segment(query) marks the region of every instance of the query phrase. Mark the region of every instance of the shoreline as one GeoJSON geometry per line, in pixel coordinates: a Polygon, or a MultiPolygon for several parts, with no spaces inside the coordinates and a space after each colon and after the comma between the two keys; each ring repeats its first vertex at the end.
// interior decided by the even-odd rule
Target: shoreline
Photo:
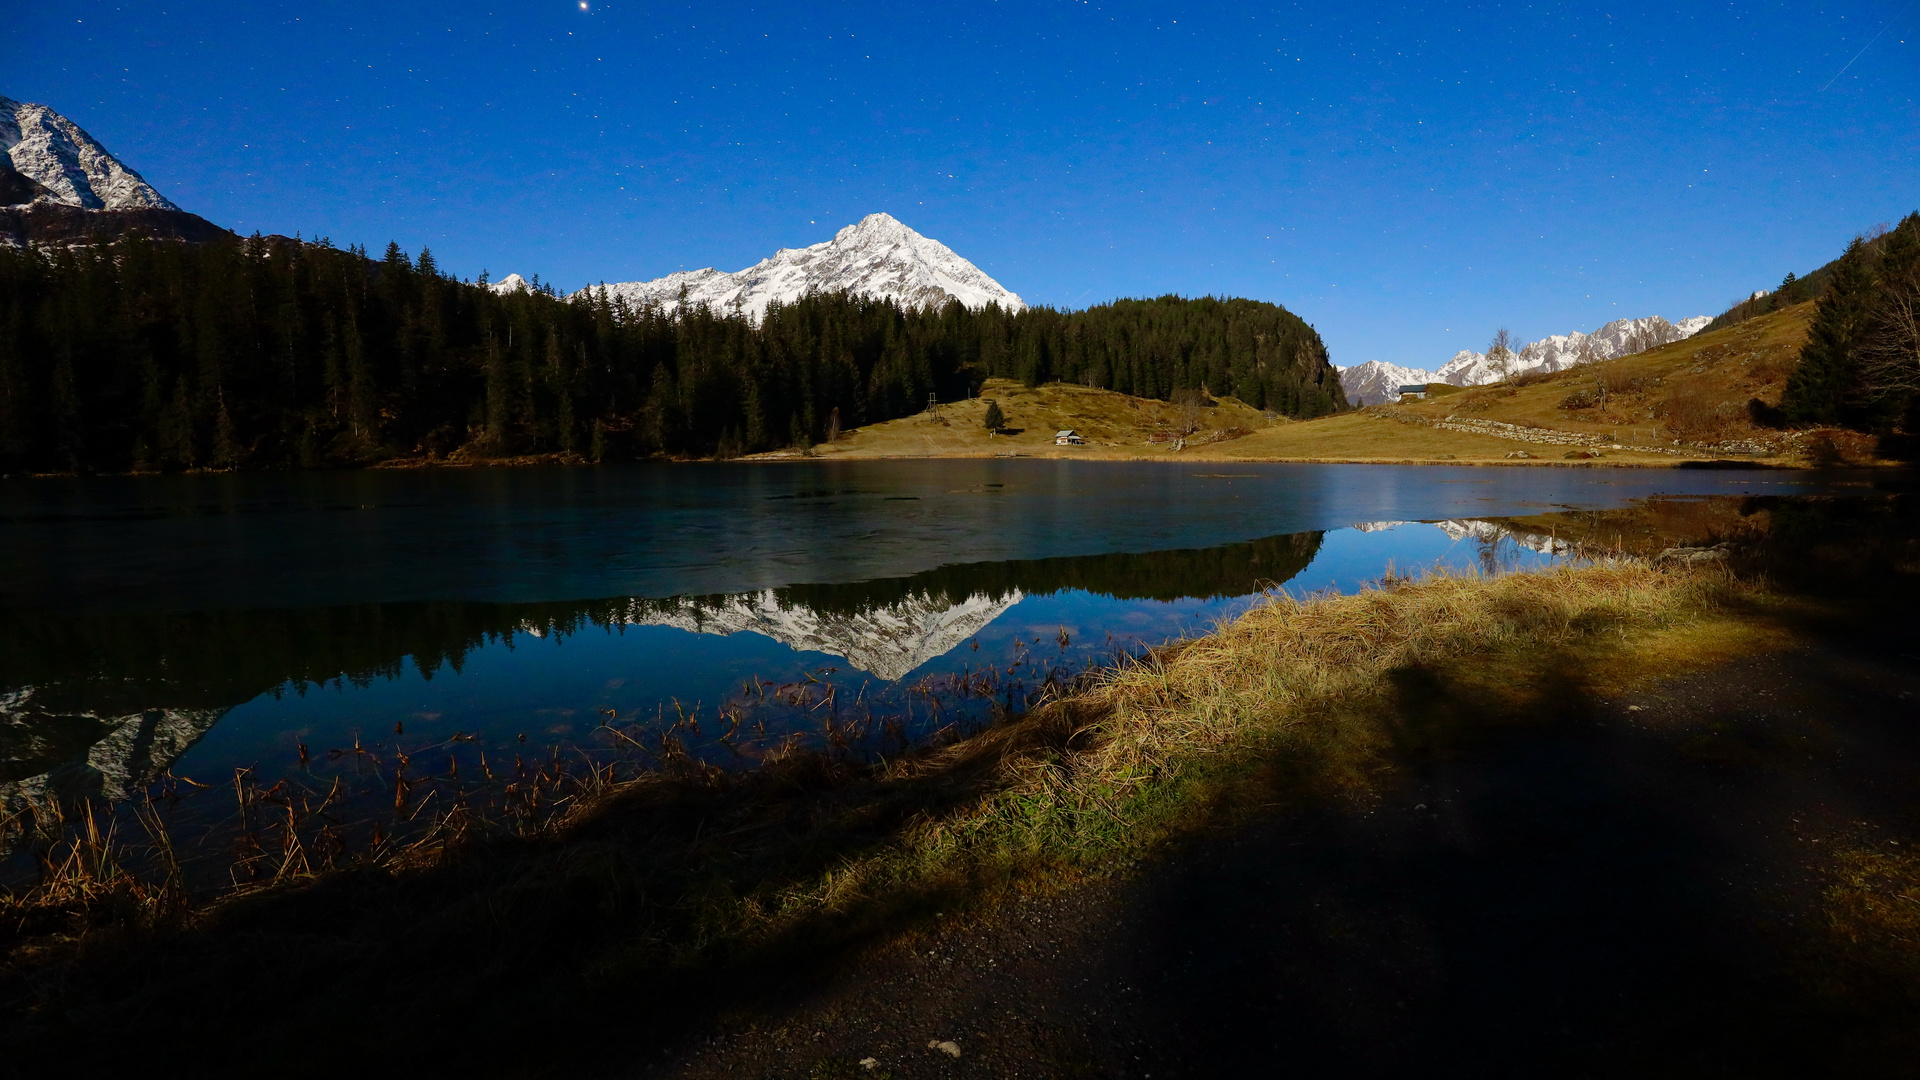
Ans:
{"type": "Polygon", "coordinates": [[[734,458],[643,458],[616,462],[546,459],[535,456],[498,460],[460,462],[422,459],[390,459],[363,466],[283,470],[201,469],[107,473],[43,472],[2,475],[0,479],[155,478],[177,476],[280,476],[395,471],[522,469],[596,469],[651,464],[680,466],[814,464],[835,462],[985,460],[1072,461],[1092,463],[1233,464],[1246,465],[1317,464],[1321,465],[1531,468],[1746,469],[1777,471],[1830,471],[1846,469],[1898,469],[1912,463],[1884,458],[1819,465],[1770,459],[1686,458],[1659,460],[1615,460],[1604,458],[1568,460],[1534,457],[1526,459],[1371,458],[1134,455],[1081,456],[1072,454],[1018,453],[874,454],[805,454],[777,451],[734,458]]]}
{"type": "MultiPolygon", "coordinates": [[[[1704,517],[1698,500],[1636,502],[1621,520],[1568,516],[1566,535],[1612,539],[1595,565],[1502,575],[1388,579],[1368,592],[1265,604],[1203,635],[1107,671],[960,740],[865,764],[801,752],[736,776],[686,762],[636,780],[547,792],[556,816],[500,833],[449,822],[425,843],[200,901],[138,879],[71,879],[64,895],[7,896],[0,998],[16,1005],[0,1036],[23,1053],[61,1061],[84,1024],[122,1030],[126,1054],[149,1056],[192,1034],[181,1013],[217,1001],[220,1021],[278,1046],[316,1029],[336,1032],[329,1055],[482,1070],[854,1076],[858,1058],[880,1054],[899,1080],[949,1065],[945,1052],[921,1055],[928,1040],[956,1040],[972,1075],[1044,1072],[1079,1014],[1126,1017],[1082,964],[1068,987],[1047,955],[1134,964],[1125,935],[1076,936],[1069,926],[1155,926],[1135,905],[1205,857],[1240,874],[1330,865],[1392,866],[1366,832],[1339,827],[1316,841],[1313,821],[1384,821],[1395,845],[1446,854],[1425,838],[1467,771],[1552,800],[1562,788],[1527,758],[1504,772],[1498,748],[1519,739],[1645,760],[1648,736],[1672,746],[1701,827],[1716,821],[1728,767],[1806,758],[1805,724],[1858,723],[1858,709],[1828,694],[1782,708],[1750,746],[1726,726],[1757,683],[1738,667],[1796,655],[1813,622],[1858,634],[1875,620],[1794,595],[1795,582],[1828,569],[1879,608],[1898,607],[1912,565],[1912,541],[1835,503],[1812,540],[1799,517],[1775,551],[1770,519],[1729,498],[1704,517]],[[623,1036],[503,1046],[488,1033],[564,1022],[623,1036]],[[1051,1005],[1014,1032],[999,1009],[972,1013],[974,996],[1051,1005]],[[1731,705],[1703,708],[1670,687],[1715,686],[1731,705]],[[619,1053],[636,1036],[662,1053],[638,1063],[619,1053]],[[1673,557],[1664,548],[1688,542],[1733,541],[1673,557]],[[976,961],[948,968],[963,943],[976,961]],[[445,1035],[422,1045],[421,1024],[445,1035]]],[[[1235,967],[1242,939],[1203,945],[1213,923],[1193,903],[1245,893],[1202,875],[1171,924],[1223,989],[1241,997],[1273,980],[1235,967]]],[[[1499,875],[1542,865],[1530,817],[1502,813],[1517,852],[1494,864],[1467,849],[1493,895],[1531,903],[1499,875]]],[[[1618,859],[1612,824],[1576,807],[1551,843],[1618,859]]],[[[1384,958],[1404,956],[1390,917],[1356,909],[1348,926],[1384,958]]],[[[1652,841],[1672,833],[1631,824],[1650,804],[1631,784],[1613,812],[1652,841]]],[[[1804,811],[1763,783],[1750,796],[1770,818],[1804,811]]],[[[1796,925],[1819,926],[1834,891],[1809,888],[1796,925]]],[[[1846,821],[1821,819],[1822,855],[1847,856],[1846,821]]],[[[1849,914],[1874,949],[1894,947],[1871,911],[1849,914]]],[[[1129,1008],[1172,1006],[1171,999],[1128,996],[1129,1008]]],[[[1651,894],[1679,915],[1686,892],[1651,894]]],[[[1159,1055],[1172,1068],[1189,1052],[1164,1044],[1159,1055]]],[[[1311,891],[1296,913],[1315,926],[1311,891]]],[[[110,1051],[88,1065],[116,1071],[110,1051]]],[[[1573,904],[1570,927],[1593,917],[1573,904]]]]}

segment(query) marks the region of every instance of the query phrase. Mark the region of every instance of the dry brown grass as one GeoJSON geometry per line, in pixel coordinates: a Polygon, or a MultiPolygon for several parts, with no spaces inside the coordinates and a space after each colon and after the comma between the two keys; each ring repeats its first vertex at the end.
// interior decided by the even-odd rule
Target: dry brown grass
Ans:
{"type": "MultiPolygon", "coordinates": [[[[1226,460],[1378,463],[1435,463],[1523,465],[1559,464],[1562,448],[1428,426],[1402,411],[1412,406],[1384,406],[1257,431],[1241,440],[1215,448],[1202,448],[1198,455],[1226,460]],[[1532,460],[1512,460],[1506,456],[1519,449],[1533,455],[1532,460]]],[[[1598,464],[1671,467],[1679,459],[1663,454],[1609,451],[1598,464]]],[[[1448,407],[1451,412],[1473,415],[1468,394],[1446,400],[1469,403],[1448,407]]]]}
{"type": "Polygon", "coordinates": [[[30,808],[31,826],[42,842],[39,879],[27,890],[0,892],[0,922],[10,936],[26,938],[48,933],[78,934],[99,926],[148,930],[182,923],[194,907],[192,894],[184,887],[171,842],[150,805],[136,808],[135,819],[146,833],[141,846],[155,854],[140,871],[129,870],[129,843],[118,832],[118,820],[110,809],[83,803],[72,821],[56,800],[49,800],[30,808]]]}
{"type": "MultiPolygon", "coordinates": [[[[1270,420],[1261,412],[1233,398],[1205,398],[1193,393],[1177,403],[1137,398],[1111,391],[1057,382],[1029,389],[1015,380],[988,379],[977,398],[938,405],[938,409],[845,432],[836,441],[813,448],[816,458],[1018,456],[1075,458],[1168,457],[1175,440],[1184,437],[1188,446],[1217,443],[1285,421],[1270,420]],[[988,402],[997,402],[1005,415],[1008,431],[990,436],[984,423],[988,402]],[[1073,428],[1089,441],[1086,446],[1058,447],[1053,444],[1057,431],[1073,428]]],[[[792,452],[778,452],[765,458],[793,457],[792,452]]]]}
{"type": "MultiPolygon", "coordinates": [[[[72,850],[36,909],[14,902],[3,914],[41,921],[14,934],[0,994],[24,1019],[0,1031],[38,1032],[50,1050],[71,1044],[71,1016],[108,1015],[102,1001],[139,1013],[154,999],[228,1001],[234,1022],[273,1041],[417,1012],[422,993],[433,999],[432,1016],[473,1033],[605,1010],[599,987],[641,988],[647,1021],[669,1032],[715,993],[791,965],[814,965],[926,924],[932,914],[989,908],[1013,890],[1052,889],[1127,870],[1192,832],[1228,826],[1283,799],[1368,797],[1392,770],[1405,677],[1435,670],[1452,682],[1485,674],[1487,694],[1558,692],[1572,667],[1620,677],[1621,656],[1653,657],[1663,672],[1686,666],[1693,654],[1674,640],[1723,641],[1721,605],[1739,586],[1719,570],[1666,570],[1625,562],[1541,573],[1396,580],[1360,594],[1307,600],[1279,596],[1202,638],[1120,668],[959,742],[868,765],[796,753],[738,775],[690,767],[570,792],[541,822],[500,837],[441,835],[384,858],[358,858],[331,872],[237,893],[178,920],[188,933],[116,934],[114,928],[157,928],[163,919],[47,905],[59,892],[83,907],[98,883],[117,881],[112,840],[95,832],[72,850]],[[230,984],[259,982],[270,965],[275,1004],[236,1001],[230,984]]],[[[490,1041],[468,1037],[458,1049],[478,1067],[502,1068],[490,1041]]],[[[1480,726],[1548,712],[1525,703],[1466,721],[1480,726]]],[[[535,1051],[517,1050],[510,1072],[533,1072],[535,1051]]]]}
{"type": "Polygon", "coordinates": [[[1908,851],[1853,847],[1836,852],[1825,870],[1829,883],[1820,897],[1826,939],[1808,949],[1805,959],[1817,983],[1831,1000],[1871,1009],[1920,1000],[1920,857],[1908,851]]]}
{"type": "Polygon", "coordinates": [[[1388,672],[1498,652],[1511,647],[1554,648],[1600,631],[1651,627],[1711,611],[1728,583],[1724,575],[1665,572],[1635,561],[1496,577],[1436,575],[1417,582],[1396,581],[1353,595],[1307,601],[1279,595],[1216,631],[1152,662],[1124,667],[1070,706],[1103,719],[1075,737],[1088,745],[1059,767],[1079,788],[1091,785],[1109,800],[1172,770],[1190,755],[1215,753],[1254,733],[1304,730],[1318,723],[1337,723],[1338,705],[1385,692],[1388,672]]]}
{"type": "Polygon", "coordinates": [[[1712,444],[1728,440],[1772,442],[1780,449],[1772,457],[1786,463],[1801,463],[1806,456],[1781,438],[1781,433],[1754,425],[1749,401],[1776,407],[1805,338],[1814,305],[1808,302],[1739,324],[1629,356],[1476,390],[1456,399],[1411,403],[1400,408],[1411,414],[1433,420],[1452,414],[1599,436],[1630,445],[1672,446],[1673,441],[1712,444]]]}
{"type": "MultiPolygon", "coordinates": [[[[1355,595],[1303,600],[1280,595],[1204,637],[1112,671],[1093,685],[949,748],[889,764],[881,784],[937,783],[949,792],[943,812],[923,814],[893,842],[783,893],[738,897],[726,923],[769,930],[935,881],[1067,880],[1117,869],[1219,810],[1220,795],[1250,769],[1279,766],[1296,777],[1298,795],[1364,786],[1389,740],[1379,717],[1397,672],[1521,653],[1535,661],[1585,646],[1594,662],[1658,633],[1690,635],[1714,660],[1722,602],[1738,586],[1723,570],[1660,570],[1642,562],[1624,562],[1496,577],[1449,575],[1398,581],[1355,595]]],[[[1685,648],[1665,653],[1667,670],[1687,665],[1685,648]]]]}
{"type": "Polygon", "coordinates": [[[1412,463],[1436,462],[1561,464],[1566,447],[1426,426],[1451,415],[1595,437],[1637,449],[1606,450],[1602,464],[1671,466],[1686,459],[1740,455],[1788,465],[1871,460],[1871,448],[1846,443],[1845,452],[1815,462],[1806,447],[1828,445],[1818,437],[1803,445],[1756,424],[1749,402],[1775,407],[1804,340],[1813,305],[1804,304],[1642,353],[1551,374],[1529,374],[1508,383],[1466,390],[1446,386],[1428,399],[1299,422],[1271,418],[1229,398],[1208,407],[1132,398],[1104,390],[1058,384],[1029,389],[1007,380],[990,380],[979,399],[943,406],[937,415],[922,414],[862,428],[817,451],[821,456],[896,457],[1018,456],[1412,463]],[[999,401],[1019,435],[988,438],[982,421],[988,398],[999,401]],[[1090,439],[1087,447],[1058,448],[1051,444],[1055,430],[1074,427],[1090,439]],[[1765,452],[1719,447],[1724,441],[1766,446],[1765,452]],[[1194,429],[1177,455],[1172,440],[1194,429]],[[1506,456],[1518,449],[1531,456],[1516,462],[1506,456]]]}

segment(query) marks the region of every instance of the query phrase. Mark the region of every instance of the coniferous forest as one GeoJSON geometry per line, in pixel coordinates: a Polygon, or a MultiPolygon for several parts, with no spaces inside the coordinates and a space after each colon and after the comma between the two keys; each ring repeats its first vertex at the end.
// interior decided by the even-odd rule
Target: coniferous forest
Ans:
{"type": "Polygon", "coordinates": [[[1827,272],[1806,342],[1779,406],[1788,422],[1805,425],[1838,425],[1879,433],[1920,431],[1920,213],[1913,213],[1892,230],[1853,239],[1839,260],[1822,270],[1827,272]]]}
{"type": "Polygon", "coordinates": [[[1278,305],[1232,298],[1124,300],[1083,310],[905,310],[885,300],[821,294],[770,310],[761,324],[700,309],[674,317],[588,295],[563,298],[549,291],[496,292],[443,274],[425,250],[415,259],[391,244],[382,259],[327,243],[257,237],[201,244],[133,239],[82,247],[0,250],[0,470],[106,472],[191,469],[348,467],[392,459],[568,454],[591,460],[740,454],[818,442],[830,432],[918,412],[930,401],[971,396],[987,376],[1075,382],[1158,399],[1197,387],[1291,417],[1313,417],[1348,407],[1323,344],[1313,328],[1278,305]]]}

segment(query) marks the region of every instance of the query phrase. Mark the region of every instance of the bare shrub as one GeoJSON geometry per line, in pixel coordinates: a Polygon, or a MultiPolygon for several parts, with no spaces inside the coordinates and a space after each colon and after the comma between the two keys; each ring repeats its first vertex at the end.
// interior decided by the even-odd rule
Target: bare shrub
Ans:
{"type": "Polygon", "coordinates": [[[1171,400],[1175,407],[1178,420],[1176,428],[1178,434],[1184,436],[1200,430],[1204,417],[1204,409],[1217,403],[1210,400],[1201,388],[1184,388],[1173,393],[1171,400]]]}
{"type": "Polygon", "coordinates": [[[1501,327],[1496,332],[1488,347],[1486,355],[1489,369],[1498,381],[1506,381],[1512,373],[1518,358],[1513,349],[1513,337],[1509,328],[1501,327]]]}
{"type": "Polygon", "coordinates": [[[1830,431],[1816,431],[1804,440],[1803,447],[1810,463],[1820,468],[1845,463],[1845,453],[1830,431]]]}
{"type": "Polygon", "coordinates": [[[1692,440],[1714,440],[1726,437],[1727,429],[1748,418],[1744,404],[1720,400],[1710,386],[1699,381],[1688,381],[1676,385],[1665,400],[1656,407],[1656,412],[1663,416],[1668,433],[1677,438],[1692,440]]]}
{"type": "Polygon", "coordinates": [[[1872,397],[1906,396],[1920,391],[1920,270],[1891,276],[1883,285],[1880,298],[1861,347],[1862,375],[1872,397]]]}

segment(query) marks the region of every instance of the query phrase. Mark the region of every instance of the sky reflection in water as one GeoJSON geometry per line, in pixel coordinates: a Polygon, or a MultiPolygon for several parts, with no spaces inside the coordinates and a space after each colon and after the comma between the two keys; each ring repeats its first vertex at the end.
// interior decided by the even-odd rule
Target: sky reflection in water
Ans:
{"type": "MultiPolygon", "coordinates": [[[[589,735],[611,712],[622,721],[673,720],[675,705],[711,715],[749,679],[788,684],[813,675],[899,705],[898,688],[941,676],[1010,663],[1024,642],[1049,659],[1077,670],[1110,657],[1204,632],[1259,600],[1261,582],[1250,577],[1236,594],[1163,599],[1114,596],[1081,588],[989,598],[974,594],[992,620],[896,677],[893,670],[863,670],[846,655],[823,648],[798,648],[754,630],[704,632],[663,625],[588,626],[571,632],[519,632],[495,638],[464,656],[457,670],[448,660],[426,673],[410,665],[394,675],[318,686],[283,685],[231,710],[174,768],[189,776],[217,776],[240,764],[293,762],[299,742],[317,749],[351,745],[356,737],[387,742],[397,723],[413,743],[430,743],[456,732],[479,736],[482,745],[515,746],[521,733],[540,746],[572,743],[589,735]]],[[[1502,570],[1546,566],[1559,558],[1508,537],[1493,543],[1432,524],[1403,523],[1369,531],[1340,528],[1316,537],[1311,561],[1281,586],[1295,596],[1322,590],[1352,591],[1394,567],[1404,574],[1438,566],[1478,572],[1493,562],[1502,570]]]]}
{"type": "MultiPolygon", "coordinates": [[[[785,731],[818,732],[823,720],[895,716],[904,738],[1022,704],[1046,682],[1115,656],[1207,630],[1277,582],[1295,594],[1356,587],[1388,570],[1485,565],[1486,543],[1431,524],[1355,529],[1355,523],[1452,520],[1617,507],[1653,495],[1797,495],[1852,489],[1862,479],[1833,473],[1002,461],[998,460],[443,472],[99,478],[0,482],[0,693],[0,802],[57,795],[113,799],[137,792],[168,770],[218,784],[242,767],[311,784],[351,770],[327,752],[363,743],[438,757],[441,767],[604,740],[603,719],[656,731],[686,710],[700,721],[680,737],[710,761],[748,760],[785,731]]],[[[1493,561],[1535,567],[1553,557],[1506,541],[1493,561]]]]}

